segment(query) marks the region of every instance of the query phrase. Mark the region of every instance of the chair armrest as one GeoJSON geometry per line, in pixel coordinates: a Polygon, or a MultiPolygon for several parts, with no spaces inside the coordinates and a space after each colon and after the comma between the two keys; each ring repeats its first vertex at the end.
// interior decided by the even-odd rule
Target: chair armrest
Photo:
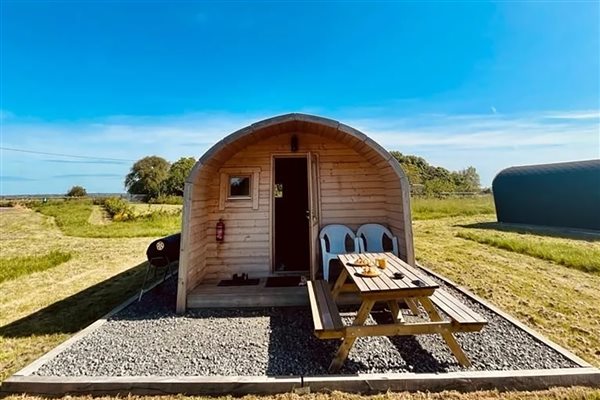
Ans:
{"type": "Polygon", "coordinates": [[[394,236],[392,239],[392,247],[393,253],[397,256],[399,256],[398,241],[397,237],[394,236]]]}

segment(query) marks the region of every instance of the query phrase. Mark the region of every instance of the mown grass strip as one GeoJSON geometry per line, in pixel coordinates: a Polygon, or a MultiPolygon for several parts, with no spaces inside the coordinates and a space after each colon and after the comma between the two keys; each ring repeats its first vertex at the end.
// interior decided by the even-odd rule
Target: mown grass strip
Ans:
{"type": "MultiPolygon", "coordinates": [[[[241,400],[443,400],[447,399],[456,400],[586,400],[600,400],[600,389],[595,388],[571,386],[573,387],[554,387],[546,390],[534,391],[503,391],[493,390],[469,392],[448,391],[436,392],[388,392],[372,395],[356,394],[337,391],[317,393],[312,393],[300,395],[292,393],[286,393],[271,395],[258,395],[250,394],[240,397],[241,400]]],[[[118,400],[122,399],[137,400],[232,400],[232,396],[198,396],[176,395],[146,396],[135,395],[119,396],[87,396],[79,395],[77,396],[66,396],[62,399],[79,400],[118,400]]],[[[46,400],[48,397],[25,394],[8,395],[5,400],[46,400]]]]}
{"type": "Polygon", "coordinates": [[[547,240],[540,238],[530,237],[527,235],[517,235],[513,237],[506,236],[481,232],[470,232],[458,231],[455,236],[465,239],[492,246],[509,251],[531,256],[548,261],[552,261],[567,267],[591,273],[600,274],[600,249],[592,247],[587,247],[547,240]]]}
{"type": "Polygon", "coordinates": [[[417,197],[413,198],[411,203],[412,207],[412,218],[415,220],[423,220],[462,216],[468,216],[484,214],[491,214],[496,213],[492,195],[483,196],[458,198],[423,198],[417,197]]]}
{"type": "Polygon", "coordinates": [[[125,221],[117,221],[104,225],[94,225],[89,223],[89,218],[92,212],[93,206],[92,202],[88,200],[65,201],[49,202],[45,204],[40,203],[32,206],[33,209],[45,215],[54,217],[57,225],[63,233],[69,236],[92,238],[121,238],[165,236],[177,232],[181,229],[181,214],[177,212],[173,213],[167,212],[154,212],[150,214],[139,216],[133,220],[125,221]]]}
{"type": "Polygon", "coordinates": [[[43,256],[20,256],[16,257],[0,258],[0,283],[7,280],[14,279],[20,276],[46,270],[57,266],[68,261],[73,257],[71,253],[55,250],[43,256]]]}

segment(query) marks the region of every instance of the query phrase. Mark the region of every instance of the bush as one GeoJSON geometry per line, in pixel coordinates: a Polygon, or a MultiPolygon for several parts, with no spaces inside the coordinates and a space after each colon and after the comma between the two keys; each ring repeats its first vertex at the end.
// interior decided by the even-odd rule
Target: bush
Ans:
{"type": "Polygon", "coordinates": [[[108,197],[104,197],[100,196],[102,197],[93,197],[92,199],[92,203],[93,205],[97,205],[104,206],[104,203],[110,198],[108,197]]]}
{"type": "Polygon", "coordinates": [[[85,188],[81,186],[73,186],[66,194],[66,196],[71,197],[83,197],[87,195],[87,192],[85,188]]]}
{"type": "Polygon", "coordinates": [[[124,221],[131,220],[135,219],[135,214],[133,208],[126,200],[116,197],[105,199],[103,206],[106,210],[114,221],[124,221]]]}
{"type": "Polygon", "coordinates": [[[158,197],[152,198],[148,201],[148,203],[153,204],[159,204],[178,205],[182,205],[183,203],[183,197],[181,196],[169,195],[159,195],[158,197]]]}

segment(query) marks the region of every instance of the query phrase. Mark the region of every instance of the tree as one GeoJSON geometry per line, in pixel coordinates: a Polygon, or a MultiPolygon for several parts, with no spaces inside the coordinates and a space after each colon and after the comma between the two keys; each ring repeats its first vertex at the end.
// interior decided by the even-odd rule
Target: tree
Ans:
{"type": "Polygon", "coordinates": [[[471,166],[463,170],[453,173],[456,186],[458,191],[465,192],[477,192],[481,189],[480,184],[480,178],[475,168],[471,166]]]}
{"type": "Polygon", "coordinates": [[[439,196],[446,193],[450,193],[456,190],[456,187],[452,181],[447,179],[436,177],[425,182],[424,187],[424,193],[428,196],[439,196]]]}
{"type": "Polygon", "coordinates": [[[66,194],[67,197],[83,197],[87,195],[86,189],[84,187],[75,185],[66,194]]]}
{"type": "Polygon", "coordinates": [[[171,165],[168,174],[168,176],[165,182],[165,189],[167,194],[171,195],[182,196],[184,189],[185,181],[195,164],[196,160],[192,157],[183,157],[171,165]]]}
{"type": "Polygon", "coordinates": [[[164,182],[168,176],[170,166],[169,162],[162,158],[157,156],[149,156],[141,159],[134,163],[129,174],[125,177],[125,187],[130,194],[145,194],[151,197],[157,197],[163,192],[164,182]]]}
{"type": "Polygon", "coordinates": [[[432,166],[425,159],[421,157],[410,155],[404,155],[396,150],[389,153],[398,161],[405,172],[411,185],[412,194],[423,192],[427,195],[438,195],[442,193],[461,192],[475,192],[480,190],[480,186],[479,175],[474,167],[469,167],[464,170],[451,172],[445,168],[432,166]]]}

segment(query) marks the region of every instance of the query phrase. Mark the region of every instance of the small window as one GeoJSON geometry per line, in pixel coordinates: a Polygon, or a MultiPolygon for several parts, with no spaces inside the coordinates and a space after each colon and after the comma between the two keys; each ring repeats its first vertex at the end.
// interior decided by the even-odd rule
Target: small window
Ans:
{"type": "Polygon", "coordinates": [[[233,199],[238,198],[245,198],[247,199],[251,197],[251,180],[250,176],[229,176],[229,190],[228,197],[233,199]]]}

